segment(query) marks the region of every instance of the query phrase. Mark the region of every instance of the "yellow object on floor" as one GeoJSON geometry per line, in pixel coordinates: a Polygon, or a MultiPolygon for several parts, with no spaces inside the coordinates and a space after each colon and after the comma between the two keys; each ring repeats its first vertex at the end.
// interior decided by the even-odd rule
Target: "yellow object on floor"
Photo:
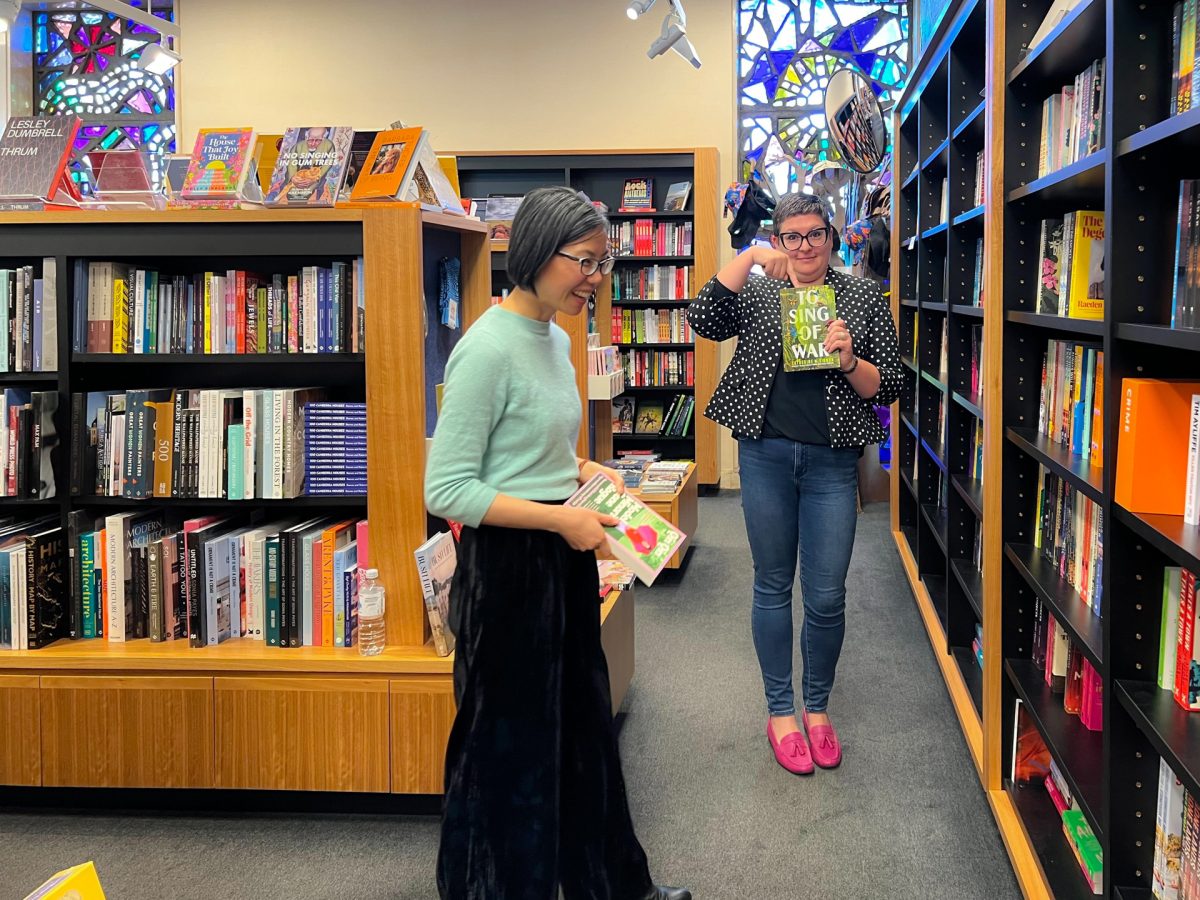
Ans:
{"type": "Polygon", "coordinates": [[[105,896],[93,863],[89,861],[62,871],[53,876],[27,896],[24,900],[105,900],[105,896]]]}

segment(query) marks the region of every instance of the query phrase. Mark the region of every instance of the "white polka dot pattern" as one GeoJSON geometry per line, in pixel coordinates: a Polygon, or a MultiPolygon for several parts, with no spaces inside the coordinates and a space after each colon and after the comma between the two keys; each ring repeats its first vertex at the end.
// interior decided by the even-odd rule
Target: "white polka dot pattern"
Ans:
{"type": "MultiPolygon", "coordinates": [[[[785,281],[753,274],[739,294],[731,291],[714,277],[703,287],[688,309],[688,320],[696,334],[716,342],[738,337],[736,351],[705,412],[705,416],[745,437],[760,438],[769,393],[782,360],[779,290],[790,285],[785,281]]],[[[899,398],[902,379],[898,340],[890,309],[876,283],[830,269],[826,281],[835,291],[837,315],[847,323],[856,356],[874,364],[880,372],[880,386],[875,398],[862,399],[842,374],[833,369],[826,373],[826,397],[831,443],[833,447],[859,447],[884,441],[886,436],[872,405],[889,405],[899,398]]]]}

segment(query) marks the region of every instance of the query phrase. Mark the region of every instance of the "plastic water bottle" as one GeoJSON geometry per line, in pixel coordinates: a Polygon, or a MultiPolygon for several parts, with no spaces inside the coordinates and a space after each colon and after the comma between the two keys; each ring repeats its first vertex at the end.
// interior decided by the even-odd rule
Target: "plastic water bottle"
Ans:
{"type": "Polygon", "coordinates": [[[379,654],[384,650],[386,643],[385,608],[385,588],[378,582],[378,569],[370,568],[365,571],[364,580],[359,590],[359,649],[361,655],[370,656],[379,654]]]}

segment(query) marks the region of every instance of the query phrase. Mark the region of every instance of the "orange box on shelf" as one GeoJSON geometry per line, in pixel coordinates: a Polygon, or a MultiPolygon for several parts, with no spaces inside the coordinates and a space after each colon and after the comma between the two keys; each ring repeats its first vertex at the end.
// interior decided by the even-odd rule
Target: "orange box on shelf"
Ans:
{"type": "Polygon", "coordinates": [[[1128,511],[1143,514],[1184,515],[1188,436],[1192,393],[1200,393],[1200,382],[1142,378],[1127,378],[1122,381],[1115,501],[1128,511]]]}

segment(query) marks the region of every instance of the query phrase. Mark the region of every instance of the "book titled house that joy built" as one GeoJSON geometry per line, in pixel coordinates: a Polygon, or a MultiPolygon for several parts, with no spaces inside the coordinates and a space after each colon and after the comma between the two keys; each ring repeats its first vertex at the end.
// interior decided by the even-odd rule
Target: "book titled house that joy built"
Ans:
{"type": "Polygon", "coordinates": [[[0,141],[0,199],[21,201],[53,201],[66,197],[78,201],[78,190],[67,169],[75,137],[80,126],[80,118],[72,115],[57,117],[13,117],[8,120],[0,141]]]}
{"type": "Polygon", "coordinates": [[[214,128],[199,130],[181,193],[183,199],[192,201],[205,200],[235,200],[242,194],[253,161],[252,152],[255,142],[255,134],[252,128],[214,128]]]}
{"type": "Polygon", "coordinates": [[[609,547],[614,555],[632,570],[647,587],[651,585],[685,539],[686,535],[635,497],[618,491],[615,485],[603,474],[596,474],[566,501],[566,505],[584,508],[612,516],[619,520],[617,525],[604,527],[609,547]]]}
{"type": "Polygon", "coordinates": [[[802,288],[786,288],[780,291],[782,338],[784,357],[784,370],[788,372],[808,371],[838,368],[840,355],[826,353],[823,344],[828,323],[837,318],[834,289],[826,284],[802,288]]]}

